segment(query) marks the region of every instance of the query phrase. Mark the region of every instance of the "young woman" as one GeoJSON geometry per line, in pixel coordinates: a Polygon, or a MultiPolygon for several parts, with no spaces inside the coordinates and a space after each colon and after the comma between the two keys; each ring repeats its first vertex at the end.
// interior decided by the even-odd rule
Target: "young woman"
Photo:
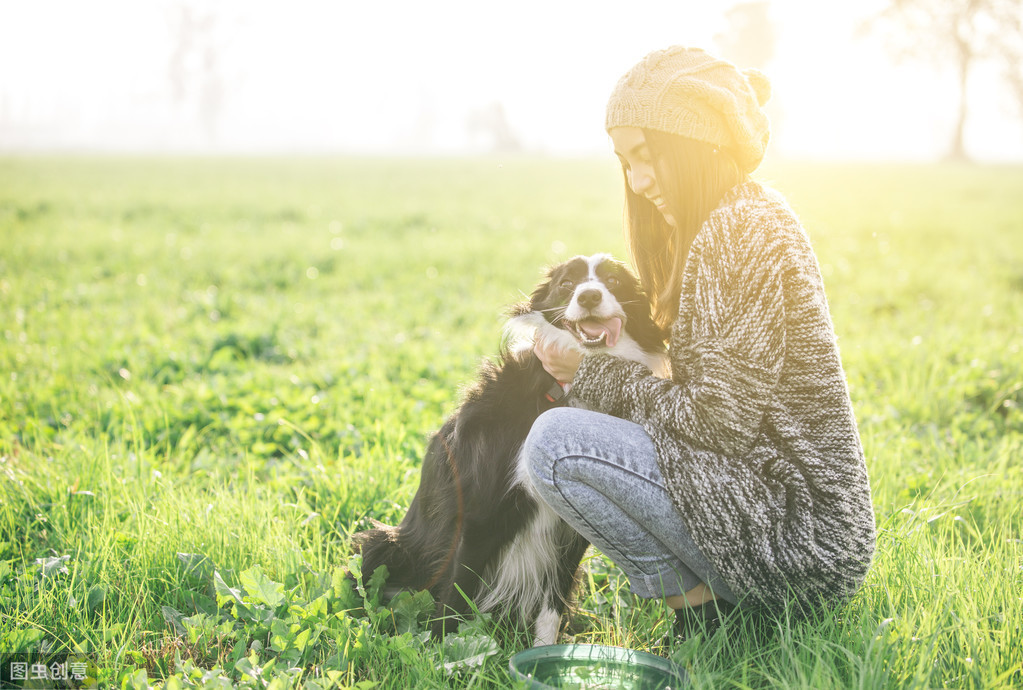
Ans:
{"type": "Polygon", "coordinates": [[[778,612],[791,602],[794,611],[806,613],[840,605],[858,589],[869,567],[875,544],[875,523],[864,459],[816,257],[799,222],[783,197],[748,177],[761,162],[770,134],[762,108],[771,90],[762,73],[740,70],[697,49],[675,47],[651,53],[618,81],[607,107],[606,127],[625,171],[629,253],[653,302],[656,319],[670,331],[671,380],[657,378],[639,364],[611,356],[562,349],[541,340],[534,349],[548,371],[590,409],[557,408],[540,416],[524,447],[536,489],[555,511],[626,571],[634,594],[665,599],[676,612],[676,634],[716,625],[719,613],[735,606],[778,612]]]}

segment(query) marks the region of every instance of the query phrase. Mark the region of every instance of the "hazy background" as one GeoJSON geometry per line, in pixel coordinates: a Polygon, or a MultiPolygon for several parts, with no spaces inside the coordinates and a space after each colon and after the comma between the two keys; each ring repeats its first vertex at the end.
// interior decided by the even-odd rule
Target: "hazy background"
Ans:
{"type": "MultiPolygon", "coordinates": [[[[895,62],[880,33],[857,31],[886,1],[837,2],[817,0],[770,0],[735,16],[733,1],[649,0],[626,4],[576,0],[290,1],[76,0],[0,0],[0,152],[47,151],[95,152],[449,154],[520,151],[556,155],[604,154],[610,149],[603,127],[604,103],[618,77],[650,50],[678,43],[703,46],[742,65],[761,67],[772,79],[773,156],[933,161],[947,153],[959,106],[955,68],[938,61],[895,62]],[[743,16],[762,17],[753,35],[739,32],[743,16]]],[[[983,161],[1023,161],[1023,117],[994,65],[979,59],[972,67],[964,145],[971,158],[983,161]]]]}

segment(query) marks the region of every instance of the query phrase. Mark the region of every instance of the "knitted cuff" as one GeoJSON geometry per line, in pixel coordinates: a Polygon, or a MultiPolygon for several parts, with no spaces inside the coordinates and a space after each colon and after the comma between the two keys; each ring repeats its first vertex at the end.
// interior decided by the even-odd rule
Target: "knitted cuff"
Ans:
{"type": "Polygon", "coordinates": [[[572,384],[572,394],[582,401],[593,410],[626,418],[629,404],[637,402],[626,392],[626,387],[630,382],[651,374],[650,370],[641,364],[608,354],[588,354],[583,357],[572,384]]]}

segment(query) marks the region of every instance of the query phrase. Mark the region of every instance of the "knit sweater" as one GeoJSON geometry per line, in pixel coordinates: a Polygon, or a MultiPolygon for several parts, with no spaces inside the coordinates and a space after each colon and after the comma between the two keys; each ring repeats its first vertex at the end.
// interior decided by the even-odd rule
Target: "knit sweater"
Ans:
{"type": "Polygon", "coordinates": [[[775,608],[792,599],[802,612],[846,601],[863,582],[875,547],[875,522],[864,458],[816,257],[797,217],[779,194],[753,181],[733,187],[697,234],[685,263],[679,312],[670,334],[671,380],[655,377],[640,364],[605,354],[584,355],[573,384],[573,394],[593,409],[637,422],[651,435],[668,490],[697,545],[743,604],[775,608]]]}

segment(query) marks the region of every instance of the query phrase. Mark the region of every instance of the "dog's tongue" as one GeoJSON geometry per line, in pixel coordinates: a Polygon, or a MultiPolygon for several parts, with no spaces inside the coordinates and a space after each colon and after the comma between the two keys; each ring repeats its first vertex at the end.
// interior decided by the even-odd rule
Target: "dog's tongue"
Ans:
{"type": "Polygon", "coordinates": [[[596,339],[602,334],[606,334],[606,338],[605,343],[607,347],[614,347],[619,339],[622,327],[622,320],[618,317],[613,317],[603,321],[590,319],[579,322],[578,326],[581,331],[585,333],[588,337],[596,339]]]}

